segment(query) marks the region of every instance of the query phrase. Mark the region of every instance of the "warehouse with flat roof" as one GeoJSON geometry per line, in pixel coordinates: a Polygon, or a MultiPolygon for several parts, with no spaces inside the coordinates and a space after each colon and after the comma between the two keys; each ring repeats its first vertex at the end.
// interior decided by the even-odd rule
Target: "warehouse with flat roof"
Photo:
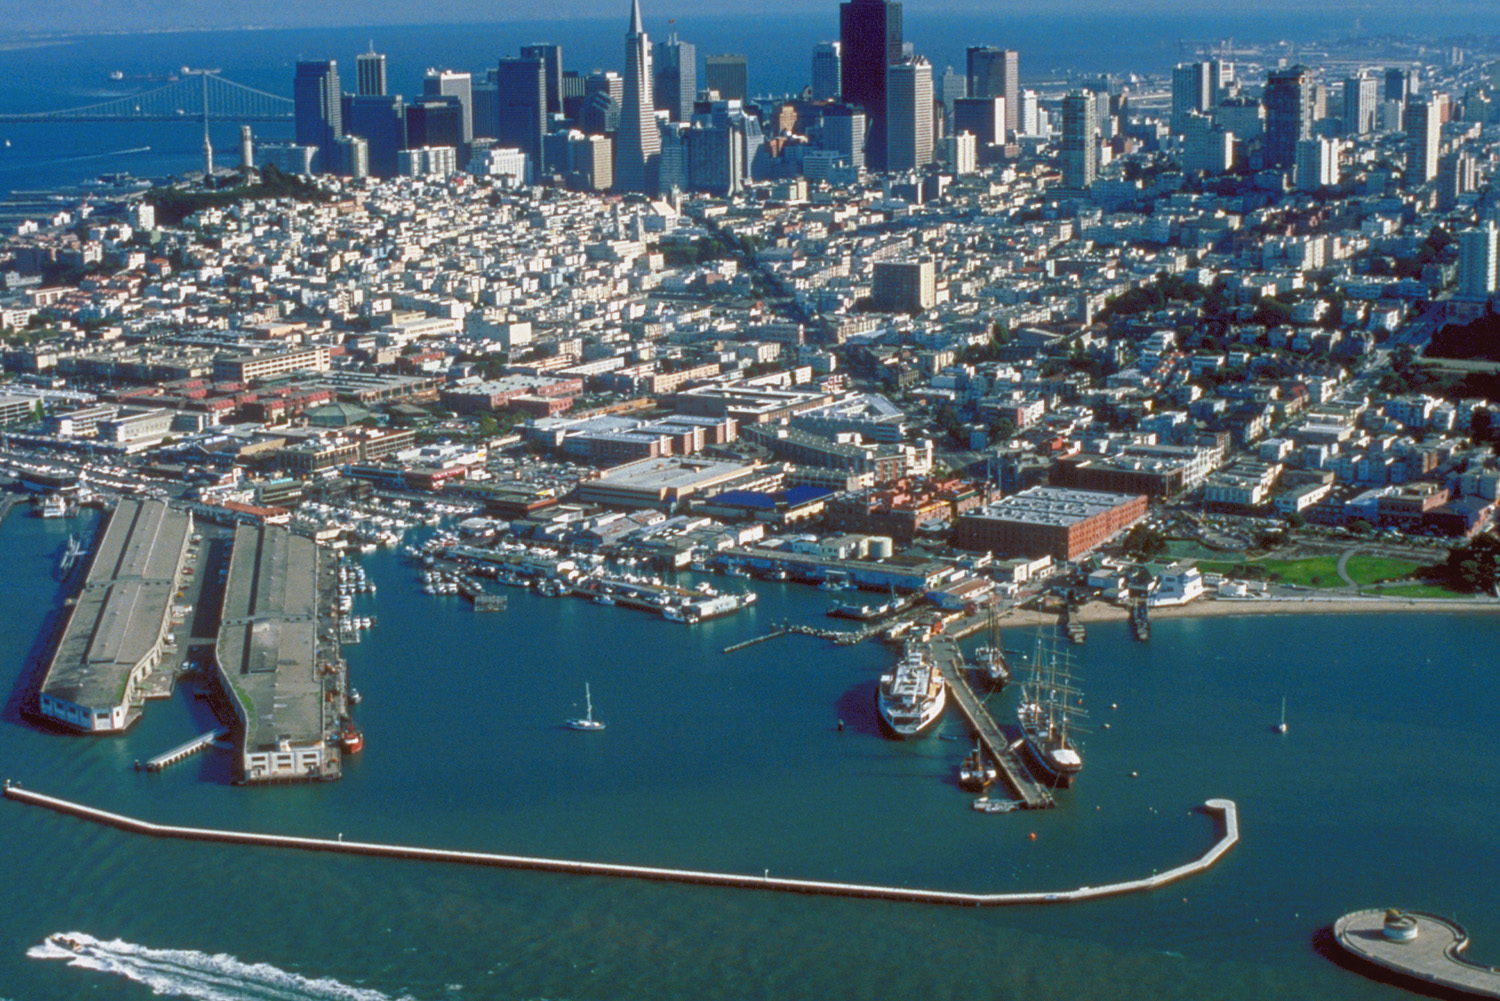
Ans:
{"type": "Polygon", "coordinates": [[[85,733],[121,732],[139,716],[143,681],[161,661],[169,635],[172,598],[179,582],[192,532],[192,515],[171,509],[164,501],[123,499],[107,519],[79,594],[75,599],[37,695],[40,714],[85,733]]]}
{"type": "Polygon", "coordinates": [[[242,525],[236,528],[227,578],[216,656],[219,675],[236,713],[240,777],[248,783],[336,777],[339,754],[329,747],[335,723],[328,696],[336,684],[331,662],[322,659],[337,653],[320,645],[318,614],[318,550],[313,541],[283,528],[242,525]]]}
{"type": "Polygon", "coordinates": [[[1059,561],[1074,560],[1109,541],[1145,516],[1148,504],[1146,496],[1080,490],[1057,487],[1035,487],[964,514],[956,524],[955,543],[962,548],[1030,558],[1050,556],[1059,561]]]}

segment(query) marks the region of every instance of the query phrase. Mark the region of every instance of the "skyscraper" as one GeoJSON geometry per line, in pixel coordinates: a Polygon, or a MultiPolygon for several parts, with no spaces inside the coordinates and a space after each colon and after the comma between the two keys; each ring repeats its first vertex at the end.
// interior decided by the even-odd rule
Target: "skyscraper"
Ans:
{"type": "Polygon", "coordinates": [[[1406,102],[1404,117],[1408,148],[1406,178],[1409,185],[1421,184],[1433,180],[1437,174],[1441,133],[1441,117],[1436,100],[1414,96],[1406,102]]]}
{"type": "Polygon", "coordinates": [[[358,55],[356,59],[357,79],[357,95],[362,96],[385,96],[387,88],[386,58],[384,54],[374,52],[372,47],[371,51],[358,55]]]}
{"type": "Polygon", "coordinates": [[[1459,257],[1458,293],[1468,296],[1489,296],[1496,292],[1500,268],[1500,235],[1492,221],[1478,228],[1467,229],[1458,233],[1459,257]]]}
{"type": "Polygon", "coordinates": [[[1307,67],[1299,65],[1284,69],[1270,71],[1262,98],[1266,111],[1264,150],[1266,165],[1274,167],[1295,167],[1297,143],[1311,136],[1313,119],[1313,84],[1312,73],[1307,67]]]}
{"type": "Polygon", "coordinates": [[[333,163],[334,140],[342,136],[342,95],[336,61],[299,61],[295,66],[294,89],[295,138],[298,145],[318,148],[321,156],[320,170],[330,170],[333,163]]]}
{"type": "Polygon", "coordinates": [[[1393,101],[1404,104],[1411,92],[1410,78],[1407,70],[1402,68],[1390,68],[1385,72],[1384,83],[1383,101],[1393,101]]]}
{"type": "Polygon", "coordinates": [[[886,154],[886,66],[902,61],[902,6],[898,0],[845,0],[840,7],[841,75],[841,95],[843,102],[862,107],[866,113],[868,161],[877,169],[883,168],[886,154]]]}
{"type": "Polygon", "coordinates": [[[1016,132],[1020,124],[1018,51],[985,46],[975,46],[967,49],[968,98],[1001,97],[1005,98],[1005,131],[1009,134],[1016,132]]]}
{"type": "Polygon", "coordinates": [[[696,49],[695,44],[679,41],[674,29],[666,41],[656,43],[654,50],[654,93],[656,110],[667,110],[671,122],[687,122],[691,120],[694,102],[697,94],[696,49]]]}
{"type": "Polygon", "coordinates": [[[614,186],[617,191],[656,194],[659,168],[660,136],[653,109],[650,41],[644,30],[638,0],[633,0],[625,44],[626,68],[620,119],[615,145],[614,186]]]}
{"type": "Polygon", "coordinates": [[[1179,64],[1174,68],[1172,78],[1172,103],[1171,128],[1174,133],[1183,134],[1189,115],[1206,114],[1212,108],[1214,91],[1210,63],[1179,64]]]}
{"type": "Polygon", "coordinates": [[[887,127],[886,169],[894,171],[921,168],[934,160],[932,68],[925,58],[918,57],[912,60],[890,65],[887,69],[886,99],[887,127]]]}
{"type": "Polygon", "coordinates": [[[1062,132],[1060,147],[1063,187],[1072,190],[1086,190],[1096,180],[1097,160],[1095,136],[1098,118],[1096,94],[1088,91],[1074,91],[1064,97],[1061,108],[1062,132]]]}
{"type": "Polygon", "coordinates": [[[536,57],[500,58],[496,72],[496,119],[493,133],[498,143],[518,148],[529,156],[534,176],[545,171],[542,143],[547,121],[547,67],[544,59],[536,57]]]}
{"type": "Polygon", "coordinates": [[[840,99],[841,55],[842,46],[840,42],[821,42],[814,46],[812,57],[811,78],[812,101],[821,103],[840,99]]]}
{"type": "Polygon", "coordinates": [[[407,149],[436,148],[453,148],[456,158],[464,147],[462,135],[463,108],[455,96],[425,96],[406,107],[407,149]]]}
{"type": "Polygon", "coordinates": [[[863,108],[842,104],[828,106],[823,112],[822,133],[822,147],[841,155],[856,171],[865,166],[865,153],[867,142],[867,118],[863,108]]]}
{"type": "Polygon", "coordinates": [[[343,99],[343,118],[346,132],[366,139],[369,171],[374,176],[383,178],[394,177],[398,172],[398,153],[407,146],[406,109],[401,95],[383,95],[375,96],[345,95],[343,99]]]}
{"type": "Polygon", "coordinates": [[[1003,146],[1005,142],[1005,120],[1007,115],[1005,102],[1002,97],[971,98],[960,98],[954,102],[953,129],[954,135],[966,132],[976,137],[976,153],[981,163],[988,163],[997,158],[994,146],[1003,146]]]}
{"type": "Polygon", "coordinates": [[[705,60],[705,89],[717,91],[721,100],[733,100],[746,101],[748,94],[748,76],[747,57],[741,54],[708,55],[705,60]]]}
{"type": "Polygon", "coordinates": [[[1340,150],[1339,140],[1319,137],[1312,137],[1299,141],[1297,151],[1295,184],[1299,191],[1314,191],[1338,185],[1340,178],[1339,162],[1340,150]]]}
{"type": "Polygon", "coordinates": [[[521,47],[520,54],[521,58],[542,60],[544,67],[546,94],[545,116],[559,115],[563,113],[563,63],[561,45],[548,43],[537,43],[521,47]]]}
{"type": "MultiPolygon", "coordinates": [[[[462,143],[467,144],[473,141],[472,92],[472,81],[470,73],[445,70],[428,69],[424,77],[423,86],[424,97],[447,96],[457,98],[461,111],[462,143]]],[[[460,153],[460,161],[464,156],[460,153]]]]}
{"type": "Polygon", "coordinates": [[[1346,79],[1344,83],[1342,131],[1346,135],[1363,135],[1374,131],[1376,123],[1378,84],[1374,78],[1360,74],[1346,79]]]}

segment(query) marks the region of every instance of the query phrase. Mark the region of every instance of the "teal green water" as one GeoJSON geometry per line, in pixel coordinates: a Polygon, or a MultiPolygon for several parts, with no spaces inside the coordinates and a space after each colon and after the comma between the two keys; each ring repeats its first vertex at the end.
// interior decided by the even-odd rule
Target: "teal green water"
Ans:
{"type": "MultiPolygon", "coordinates": [[[[383,553],[366,562],[381,590],[362,610],[380,620],[369,641],[348,650],[367,746],[340,783],[259,789],[229,787],[225,758],[215,751],[154,776],[129,767],[208,727],[205,708],[180,692],[120,739],[75,738],[38,732],[9,713],[0,724],[0,773],[35,789],[162,821],[497,851],[967,890],[1058,889],[1141,876],[1199,855],[1215,835],[1195,806],[1216,795],[1239,801],[1243,840],[1215,870],[1160,893],[1050,909],[963,910],[151,841],[9,802],[0,803],[0,850],[14,887],[0,913],[0,999],[147,998],[156,990],[200,998],[974,998],[1397,998],[1401,993],[1336,967],[1313,950],[1314,932],[1348,909],[1396,904],[1457,916],[1474,933],[1476,958],[1500,959],[1500,791],[1495,618],[1478,616],[1311,617],[1157,622],[1150,645],[1133,643],[1123,626],[1095,626],[1076,659],[1093,714],[1084,775],[1055,812],[977,816],[953,780],[963,741],[888,742],[875,729],[872,692],[889,653],[871,643],[847,650],[795,636],[726,656],[719,651],[783,616],[820,621],[827,595],[798,585],[758,585],[763,600],[751,613],[689,629],[632,611],[512,592],[509,612],[477,616],[462,599],[422,596],[411,566],[383,553]],[[111,942],[91,970],[26,953],[60,930],[111,942]],[[580,710],[585,681],[608,731],[584,735],[558,726],[580,710]],[[1291,732],[1271,733],[1285,695],[1291,732]]],[[[0,665],[9,684],[59,595],[52,568],[70,527],[15,514],[0,531],[9,571],[0,581],[0,665]]]]}

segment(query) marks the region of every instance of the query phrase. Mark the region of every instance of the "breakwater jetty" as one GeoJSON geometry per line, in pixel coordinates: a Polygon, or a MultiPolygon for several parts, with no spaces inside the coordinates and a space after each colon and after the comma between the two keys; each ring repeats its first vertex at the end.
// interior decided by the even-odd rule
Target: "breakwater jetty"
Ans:
{"type": "Polygon", "coordinates": [[[27,790],[6,781],[3,795],[16,802],[39,806],[78,818],[146,836],[424,861],[558,872],[577,875],[608,876],[681,883],[819,895],[855,897],[902,902],[976,907],[1077,902],[1155,889],[1207,870],[1239,841],[1236,803],[1227,799],[1210,799],[1203,805],[1206,812],[1220,819],[1220,837],[1201,858],[1143,879],[1051,892],[980,893],[783,878],[766,875],[726,873],[450,850],[386,844],[157,824],[27,790]]]}
{"type": "Polygon", "coordinates": [[[1429,990],[1434,989],[1467,997],[1500,999],[1500,970],[1468,961],[1463,955],[1470,942],[1467,932],[1456,922],[1434,915],[1414,911],[1373,909],[1349,913],[1338,919],[1333,928],[1334,938],[1340,947],[1362,962],[1429,990]]]}

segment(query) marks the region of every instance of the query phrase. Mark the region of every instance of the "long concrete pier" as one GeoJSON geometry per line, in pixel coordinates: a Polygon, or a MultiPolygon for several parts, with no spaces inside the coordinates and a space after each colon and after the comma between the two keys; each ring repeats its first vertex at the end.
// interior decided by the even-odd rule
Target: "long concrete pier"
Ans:
{"type": "Polygon", "coordinates": [[[1198,859],[1143,879],[1053,892],[978,893],[794,879],[756,875],[689,870],[451,850],[155,824],[20,788],[6,781],[5,797],[133,833],[151,836],[262,847],[274,847],[424,861],[548,871],[582,875],[624,877],[659,881],[820,895],[868,898],[902,902],[976,907],[1077,902],[1155,889],[1210,869],[1239,839],[1236,803],[1227,799],[1210,799],[1204,804],[1206,812],[1221,818],[1222,834],[1212,848],[1198,859]]]}
{"type": "Polygon", "coordinates": [[[1036,781],[984,704],[973,691],[963,674],[961,653],[956,643],[940,638],[932,643],[934,660],[942,673],[954,702],[977,735],[984,750],[997,764],[1002,780],[1012,795],[1028,809],[1042,809],[1054,806],[1055,802],[1048,789],[1036,781]]]}

